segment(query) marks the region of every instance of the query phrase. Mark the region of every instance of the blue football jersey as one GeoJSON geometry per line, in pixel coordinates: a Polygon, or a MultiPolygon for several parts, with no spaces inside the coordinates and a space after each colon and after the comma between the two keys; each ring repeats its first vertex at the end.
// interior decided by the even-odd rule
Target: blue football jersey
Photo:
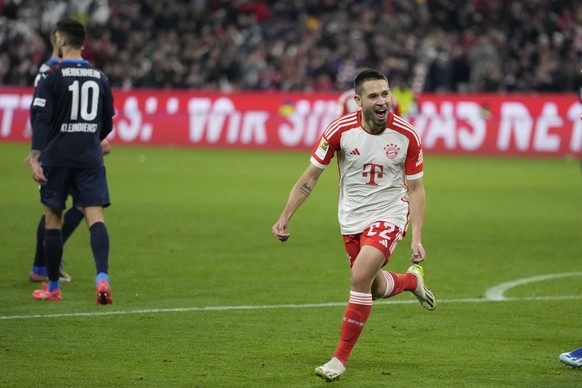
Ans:
{"type": "Polygon", "coordinates": [[[114,113],[113,98],[108,79],[104,73],[85,60],[64,60],[59,64],[52,66],[42,73],[36,87],[31,105],[32,149],[41,151],[41,163],[46,166],[79,167],[97,167],[103,165],[103,156],[101,152],[100,142],[111,132],[114,113]]]}

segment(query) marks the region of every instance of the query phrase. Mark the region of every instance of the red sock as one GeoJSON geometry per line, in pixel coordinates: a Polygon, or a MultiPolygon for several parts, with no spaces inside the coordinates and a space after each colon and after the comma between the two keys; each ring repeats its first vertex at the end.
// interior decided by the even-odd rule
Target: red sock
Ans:
{"type": "Polygon", "coordinates": [[[394,296],[405,291],[414,291],[418,284],[418,280],[414,274],[408,272],[403,274],[397,274],[393,272],[387,271],[383,271],[384,276],[386,277],[387,283],[387,288],[386,292],[382,298],[386,298],[394,296]]]}
{"type": "Polygon", "coordinates": [[[370,314],[372,305],[372,295],[353,291],[350,291],[350,299],[344,315],[342,324],[339,343],[334,354],[345,366],[347,364],[351,351],[363,329],[364,325],[370,314]]]}

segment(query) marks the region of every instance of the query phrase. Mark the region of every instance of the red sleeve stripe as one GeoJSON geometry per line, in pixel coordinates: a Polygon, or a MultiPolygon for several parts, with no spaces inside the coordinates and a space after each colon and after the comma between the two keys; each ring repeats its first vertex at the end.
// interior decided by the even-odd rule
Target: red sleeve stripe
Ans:
{"type": "Polygon", "coordinates": [[[329,124],[324,132],[324,136],[327,140],[334,135],[337,131],[350,126],[357,124],[357,112],[349,114],[338,119],[329,124]]]}
{"type": "Polygon", "coordinates": [[[417,132],[413,126],[409,123],[403,119],[398,116],[394,115],[393,124],[396,127],[411,134],[414,138],[416,141],[418,146],[422,145],[421,144],[421,141],[419,136],[417,132]]]}

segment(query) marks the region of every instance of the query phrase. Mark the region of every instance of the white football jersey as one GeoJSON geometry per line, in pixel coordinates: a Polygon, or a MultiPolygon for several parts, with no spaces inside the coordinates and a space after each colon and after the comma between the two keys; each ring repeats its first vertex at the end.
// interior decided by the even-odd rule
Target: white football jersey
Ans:
{"type": "Polygon", "coordinates": [[[322,169],[327,167],[336,154],[339,171],[339,195],[338,216],[342,234],[358,234],[376,221],[387,221],[406,231],[408,223],[409,209],[405,179],[409,180],[420,179],[423,175],[423,155],[420,137],[413,126],[398,116],[390,112],[386,128],[381,134],[371,134],[361,126],[361,110],[341,117],[330,123],[323,133],[312,152],[311,163],[322,169]]]}

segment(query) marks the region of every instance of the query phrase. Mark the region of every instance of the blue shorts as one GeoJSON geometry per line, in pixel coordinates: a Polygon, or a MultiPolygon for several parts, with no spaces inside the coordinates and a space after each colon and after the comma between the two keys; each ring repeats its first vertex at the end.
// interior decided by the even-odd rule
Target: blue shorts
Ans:
{"type": "Polygon", "coordinates": [[[75,207],[83,207],[97,206],[106,207],[110,205],[110,200],[105,167],[91,168],[51,167],[43,166],[43,172],[47,180],[46,184],[40,186],[40,195],[41,203],[50,208],[55,209],[66,209],[66,201],[69,194],[73,197],[73,203],[75,207]]]}

